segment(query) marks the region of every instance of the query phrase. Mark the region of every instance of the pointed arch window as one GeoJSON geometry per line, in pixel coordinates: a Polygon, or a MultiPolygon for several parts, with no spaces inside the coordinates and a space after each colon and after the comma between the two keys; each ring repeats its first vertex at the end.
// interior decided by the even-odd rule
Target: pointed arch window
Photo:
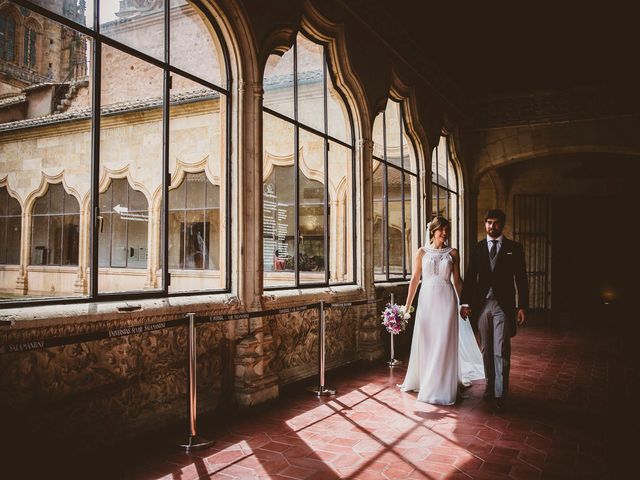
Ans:
{"type": "Polygon", "coordinates": [[[0,59],[10,62],[15,63],[16,59],[16,22],[14,17],[6,10],[0,12],[0,59]]]}
{"type": "Polygon", "coordinates": [[[32,236],[30,265],[36,265],[67,266],[78,265],[79,251],[80,210],[78,201],[75,197],[66,192],[62,184],[51,184],[43,195],[36,200],[33,209],[31,227],[32,236]]]}
{"type": "Polygon", "coordinates": [[[451,228],[449,244],[453,247],[459,249],[461,246],[461,231],[460,218],[461,214],[460,191],[460,182],[458,170],[452,156],[452,147],[448,136],[442,134],[438,146],[433,150],[432,157],[431,171],[432,179],[431,183],[432,191],[432,217],[438,215],[442,216],[448,219],[451,224],[451,228]]]}
{"type": "Polygon", "coordinates": [[[20,264],[20,246],[22,229],[21,222],[22,214],[19,202],[9,194],[6,185],[0,188],[0,265],[16,265],[20,264]]]}
{"type": "Polygon", "coordinates": [[[148,256],[148,231],[149,215],[147,199],[142,192],[133,189],[127,180],[123,178],[112,180],[107,190],[100,194],[99,201],[101,217],[99,249],[99,266],[117,268],[146,268],[148,256]]]}
{"type": "Polygon", "coordinates": [[[204,172],[187,173],[178,188],[170,192],[169,219],[169,268],[179,270],[220,270],[220,187],[211,183],[204,172]]]}
{"type": "Polygon", "coordinates": [[[355,156],[353,122],[344,94],[335,87],[329,67],[326,48],[299,33],[296,41],[285,54],[269,56],[264,76],[263,129],[263,247],[264,285],[266,289],[273,288],[345,284],[355,282],[355,156]]]}
{"type": "Polygon", "coordinates": [[[419,174],[415,147],[406,129],[403,104],[390,99],[385,109],[375,119],[373,132],[374,148],[373,152],[374,230],[374,281],[407,280],[411,275],[411,270],[413,253],[420,242],[419,174]]]}
{"type": "Polygon", "coordinates": [[[23,58],[23,65],[28,68],[33,70],[36,66],[36,39],[37,33],[35,29],[30,26],[26,26],[24,30],[23,58]]]}

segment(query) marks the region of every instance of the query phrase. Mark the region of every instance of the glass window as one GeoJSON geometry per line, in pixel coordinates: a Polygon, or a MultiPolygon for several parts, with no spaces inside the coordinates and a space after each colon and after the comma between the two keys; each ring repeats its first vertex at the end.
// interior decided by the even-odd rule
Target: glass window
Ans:
{"type": "Polygon", "coordinates": [[[179,272],[182,271],[220,271],[220,186],[211,183],[204,172],[186,174],[179,187],[170,191],[169,222],[169,267],[173,275],[180,275],[182,283],[186,284],[190,276],[193,282],[203,277],[199,272],[179,272]]]}
{"type": "Polygon", "coordinates": [[[9,194],[6,187],[0,187],[0,265],[20,265],[21,218],[21,208],[19,202],[9,194]]]}
{"type": "Polygon", "coordinates": [[[335,86],[328,69],[326,48],[299,34],[294,45],[283,55],[271,55],[267,62],[263,83],[264,88],[263,141],[263,256],[265,288],[290,287],[350,283],[355,281],[354,183],[355,173],[352,118],[343,95],[335,86]]]}
{"type": "Polygon", "coordinates": [[[15,19],[8,9],[0,11],[0,59],[12,63],[16,61],[16,23],[15,19]]]}
{"type": "Polygon", "coordinates": [[[461,239],[460,218],[461,212],[458,170],[452,158],[449,137],[442,135],[438,145],[434,150],[432,156],[432,186],[432,217],[438,215],[447,218],[451,224],[451,228],[449,245],[459,249],[461,246],[461,239]]]}
{"type": "MultiPolygon", "coordinates": [[[[0,176],[25,203],[36,196],[43,177],[55,183],[28,208],[30,231],[16,249],[29,253],[29,265],[22,278],[0,276],[0,291],[15,291],[16,286],[24,285],[23,297],[8,298],[9,304],[34,297],[85,296],[92,300],[116,296],[164,295],[196,291],[229,291],[231,258],[228,249],[231,229],[227,228],[230,202],[229,164],[231,97],[228,52],[212,15],[188,0],[103,0],[99,2],[34,0],[43,10],[4,1],[0,10],[0,176]],[[174,208],[174,195],[183,195],[182,206],[174,208]],[[96,52],[100,59],[97,65],[90,64],[96,52]],[[94,25],[92,7],[99,8],[94,25]]],[[[8,220],[4,216],[0,226],[6,233],[8,220]]]]}
{"type": "Polygon", "coordinates": [[[23,65],[31,69],[34,69],[36,65],[36,32],[33,28],[26,26],[24,32],[23,59],[23,65]]]}
{"type": "Polygon", "coordinates": [[[385,110],[375,118],[373,129],[373,179],[374,263],[374,281],[384,281],[405,279],[410,278],[413,254],[420,242],[415,233],[420,231],[419,210],[418,169],[415,150],[406,130],[402,104],[389,99],[385,110]]]}
{"type": "Polygon", "coordinates": [[[48,186],[47,192],[36,200],[32,217],[32,234],[30,264],[35,265],[69,266],[78,265],[79,253],[79,233],[80,229],[78,201],[64,190],[63,184],[54,184],[48,186]]]}
{"type": "Polygon", "coordinates": [[[100,213],[102,220],[102,226],[99,232],[99,267],[146,268],[148,255],[148,225],[149,221],[148,204],[144,194],[131,188],[126,179],[113,179],[107,190],[99,195],[100,213]]]}

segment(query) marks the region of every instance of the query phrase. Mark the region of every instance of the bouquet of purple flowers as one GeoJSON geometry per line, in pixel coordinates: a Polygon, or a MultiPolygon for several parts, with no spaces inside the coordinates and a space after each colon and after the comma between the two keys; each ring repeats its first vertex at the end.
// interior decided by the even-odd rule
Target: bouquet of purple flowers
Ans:
{"type": "Polygon", "coordinates": [[[410,317],[410,313],[414,310],[411,306],[409,312],[405,312],[404,306],[388,303],[382,314],[382,323],[390,334],[398,334],[405,330],[407,324],[410,317]]]}

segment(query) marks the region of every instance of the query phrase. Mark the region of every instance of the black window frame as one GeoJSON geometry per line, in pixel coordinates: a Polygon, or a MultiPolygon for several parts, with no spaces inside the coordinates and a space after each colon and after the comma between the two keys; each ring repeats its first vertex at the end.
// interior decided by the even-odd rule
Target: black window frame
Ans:
{"type": "MultiPolygon", "coordinates": [[[[301,30],[296,36],[291,48],[293,52],[293,118],[263,105],[262,110],[262,115],[268,114],[293,126],[294,132],[294,204],[294,284],[267,286],[263,286],[263,291],[300,289],[357,284],[357,255],[355,255],[357,243],[356,190],[356,156],[354,118],[345,94],[338,87],[334,87],[342,101],[348,116],[351,140],[351,145],[344,141],[329,134],[328,119],[328,78],[336,85],[334,75],[329,67],[328,44],[313,38],[301,30]],[[299,220],[300,195],[299,160],[299,145],[300,129],[320,137],[324,140],[324,264],[325,282],[300,282],[299,253],[299,241],[300,237],[299,220]],[[353,256],[352,261],[352,281],[330,283],[329,220],[329,187],[328,174],[329,152],[331,141],[351,151],[352,199],[352,216],[354,223],[352,245],[353,256]],[[323,47],[323,132],[298,120],[298,61],[297,42],[298,35],[302,35],[306,40],[323,47]]],[[[264,255],[264,241],[263,245],[262,255],[264,255]]],[[[261,236],[265,235],[262,229],[261,236]]]]}
{"type": "Polygon", "coordinates": [[[387,154],[387,133],[386,108],[378,115],[382,115],[383,129],[383,157],[372,154],[373,161],[381,163],[383,182],[383,197],[382,240],[383,256],[385,279],[376,279],[375,266],[374,266],[374,283],[403,282],[410,280],[411,273],[407,267],[407,254],[404,240],[402,244],[402,276],[390,275],[390,245],[388,221],[389,213],[388,178],[388,169],[393,168],[400,172],[401,183],[402,229],[403,235],[406,230],[405,220],[406,216],[405,211],[406,200],[405,191],[405,175],[415,176],[416,187],[415,198],[409,198],[410,204],[415,201],[417,210],[417,244],[421,245],[421,235],[420,172],[420,166],[416,155],[415,173],[405,168],[405,159],[410,157],[404,153],[403,133],[408,138],[414,151],[417,156],[417,149],[414,140],[406,129],[405,112],[405,107],[402,101],[389,100],[399,105],[400,112],[399,127],[400,125],[401,165],[399,166],[390,161],[387,154]]]}
{"type": "MultiPolygon", "coordinates": [[[[445,163],[447,165],[444,185],[439,182],[441,176],[439,174],[439,150],[437,146],[433,149],[431,164],[431,177],[432,199],[431,212],[439,212],[439,207],[441,199],[440,192],[442,190],[446,191],[448,195],[454,195],[456,198],[455,204],[456,212],[456,248],[461,249],[461,220],[460,216],[461,210],[460,180],[456,164],[452,158],[452,148],[449,135],[442,133],[440,141],[446,141],[445,150],[446,154],[445,163]],[[455,189],[450,188],[450,180],[449,173],[450,169],[454,173],[455,189]],[[433,205],[433,198],[437,202],[433,205]]],[[[450,213],[451,209],[449,198],[444,198],[445,206],[445,217],[451,222],[451,217],[450,213]]]]}
{"type": "Polygon", "coordinates": [[[22,233],[22,220],[23,214],[22,207],[18,199],[11,195],[7,186],[5,185],[0,185],[0,191],[5,190],[8,198],[16,202],[18,205],[20,213],[19,215],[11,215],[9,212],[9,201],[4,205],[0,205],[0,218],[5,219],[4,226],[5,231],[4,234],[4,239],[8,238],[9,218],[19,218],[20,232],[20,239],[18,243],[19,244],[17,259],[17,263],[8,263],[6,259],[8,258],[8,241],[4,245],[0,244],[0,250],[4,248],[4,262],[0,262],[0,267],[11,266],[19,266],[21,257],[22,233]]]}
{"type": "MultiPolygon", "coordinates": [[[[18,60],[19,27],[20,25],[13,14],[10,8],[3,8],[0,12],[7,19],[11,19],[13,22],[13,37],[2,38],[10,33],[7,31],[0,31],[0,41],[3,47],[2,51],[2,55],[0,55],[0,60],[16,65],[19,63],[18,60]],[[7,52],[12,51],[12,59],[7,58],[7,52]],[[13,48],[10,49],[6,48],[9,46],[13,48]]],[[[3,25],[8,28],[7,24],[3,25]]]]}
{"type": "Polygon", "coordinates": [[[230,292],[232,267],[231,244],[231,227],[226,229],[225,245],[228,252],[224,256],[227,267],[223,288],[169,292],[170,278],[168,264],[168,199],[171,182],[169,167],[169,129],[171,98],[171,75],[178,75],[225,96],[225,167],[226,177],[224,181],[226,201],[225,220],[227,227],[231,225],[231,190],[232,166],[231,137],[233,130],[231,115],[232,109],[232,88],[233,82],[229,50],[218,22],[201,0],[188,0],[208,21],[216,34],[222,55],[220,68],[224,69],[226,86],[217,85],[171,64],[170,49],[170,16],[171,2],[163,1],[164,29],[164,59],[156,58],[100,33],[100,0],[93,0],[93,16],[91,28],[27,0],[10,0],[15,4],[25,8],[89,37],[93,51],[90,62],[92,83],[91,100],[91,171],[89,252],[88,279],[88,294],[80,297],[28,297],[24,300],[0,302],[0,309],[53,304],[72,304],[94,302],[190,296],[230,292]],[[148,291],[100,292],[98,284],[99,272],[99,242],[100,147],[101,118],[106,115],[101,108],[102,45],[112,47],[161,69],[163,73],[162,124],[163,151],[162,178],[162,192],[160,224],[160,266],[162,273],[162,287],[148,291]]]}

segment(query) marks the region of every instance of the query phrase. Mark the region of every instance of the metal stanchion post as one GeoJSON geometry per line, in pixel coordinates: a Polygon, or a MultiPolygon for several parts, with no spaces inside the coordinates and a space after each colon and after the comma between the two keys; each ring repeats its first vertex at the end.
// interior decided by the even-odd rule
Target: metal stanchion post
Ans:
{"type": "MultiPolygon", "coordinates": [[[[394,344],[394,334],[390,332],[390,359],[387,363],[388,366],[392,367],[400,365],[403,363],[402,361],[395,359],[394,344]]],[[[394,305],[394,294],[390,292],[390,303],[394,305]]]]}
{"type": "Polygon", "coordinates": [[[195,317],[195,313],[188,313],[189,321],[189,335],[188,339],[189,343],[188,347],[189,351],[189,436],[186,442],[178,444],[187,451],[210,447],[214,442],[198,436],[196,432],[196,416],[197,408],[196,395],[197,391],[196,380],[196,363],[197,357],[196,342],[195,317]]]}
{"type": "Polygon", "coordinates": [[[318,339],[319,343],[319,385],[314,387],[309,387],[308,390],[314,393],[318,396],[328,396],[336,394],[336,390],[325,386],[325,320],[324,301],[320,301],[319,335],[318,339]]]}

